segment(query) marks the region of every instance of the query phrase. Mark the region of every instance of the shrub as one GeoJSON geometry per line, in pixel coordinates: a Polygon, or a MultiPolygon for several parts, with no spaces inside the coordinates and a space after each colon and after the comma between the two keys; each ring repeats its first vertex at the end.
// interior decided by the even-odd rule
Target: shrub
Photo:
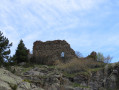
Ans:
{"type": "Polygon", "coordinates": [[[95,61],[91,59],[82,59],[84,60],[80,59],[74,59],[69,62],[67,63],[62,63],[58,65],[58,68],[66,72],[70,73],[74,73],[79,72],[86,71],[90,68],[97,68],[105,66],[104,65],[104,63],[95,61]]]}
{"type": "Polygon", "coordinates": [[[92,58],[90,59],[96,60],[97,58],[97,53],[94,51],[90,53],[91,54],[86,57],[88,58],[92,58]]]}
{"type": "Polygon", "coordinates": [[[112,58],[109,54],[107,57],[103,57],[105,56],[101,53],[99,51],[97,54],[97,61],[103,62],[106,63],[110,63],[112,59],[112,58]]]}
{"type": "Polygon", "coordinates": [[[98,52],[97,55],[97,61],[105,62],[104,61],[105,58],[102,53],[98,52]]]}

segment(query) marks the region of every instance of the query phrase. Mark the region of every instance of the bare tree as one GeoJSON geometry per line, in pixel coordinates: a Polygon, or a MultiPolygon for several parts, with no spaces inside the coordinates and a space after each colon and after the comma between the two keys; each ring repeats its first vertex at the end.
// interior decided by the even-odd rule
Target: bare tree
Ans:
{"type": "Polygon", "coordinates": [[[104,62],[106,63],[110,63],[113,57],[112,58],[109,54],[107,57],[106,56],[104,62]]]}
{"type": "Polygon", "coordinates": [[[75,51],[75,53],[78,58],[82,58],[83,56],[79,51],[75,51]]]}

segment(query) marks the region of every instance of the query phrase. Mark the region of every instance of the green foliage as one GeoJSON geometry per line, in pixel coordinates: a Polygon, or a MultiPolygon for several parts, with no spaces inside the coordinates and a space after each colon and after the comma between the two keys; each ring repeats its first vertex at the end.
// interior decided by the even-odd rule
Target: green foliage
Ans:
{"type": "Polygon", "coordinates": [[[102,53],[98,52],[97,55],[97,61],[105,62],[104,61],[105,58],[102,53]]]}
{"type": "Polygon", "coordinates": [[[94,51],[92,52],[91,53],[91,54],[86,57],[89,58],[93,60],[105,63],[110,63],[112,59],[112,56],[111,58],[109,54],[106,58],[102,53],[98,52],[98,53],[94,51]]]}
{"type": "Polygon", "coordinates": [[[27,79],[22,80],[25,82],[31,83],[33,81],[31,81],[27,79]]]}
{"type": "Polygon", "coordinates": [[[71,73],[63,72],[63,74],[65,77],[72,78],[76,76],[78,74],[76,73],[71,73]]]}
{"type": "Polygon", "coordinates": [[[88,70],[88,69],[99,68],[103,67],[106,65],[102,62],[98,62],[91,59],[85,59],[87,60],[83,59],[85,60],[79,59],[76,59],[72,60],[70,62],[66,63],[62,63],[57,66],[57,68],[71,74],[74,73],[80,72],[84,72],[88,70]]]}
{"type": "Polygon", "coordinates": [[[90,88],[87,86],[83,86],[78,83],[73,83],[73,87],[77,87],[84,88],[90,88]]]}
{"type": "Polygon", "coordinates": [[[97,54],[94,50],[92,53],[91,51],[91,54],[86,57],[88,58],[92,58],[90,59],[96,60],[97,58],[97,54]]]}
{"type": "Polygon", "coordinates": [[[106,63],[110,63],[112,59],[112,56],[111,58],[109,54],[106,58],[102,53],[98,52],[97,55],[97,61],[103,62],[106,63]]]}
{"type": "Polygon", "coordinates": [[[105,69],[102,67],[100,68],[89,69],[88,72],[95,72],[105,69]]]}
{"type": "Polygon", "coordinates": [[[77,83],[73,83],[73,87],[80,87],[81,85],[77,83]]]}
{"type": "Polygon", "coordinates": [[[28,52],[27,47],[26,49],[24,42],[23,44],[23,40],[20,40],[20,42],[17,48],[15,55],[14,54],[13,59],[16,63],[27,62],[28,60],[28,52]]]}
{"type": "Polygon", "coordinates": [[[12,44],[11,42],[10,44],[8,38],[4,37],[2,32],[0,30],[0,65],[4,64],[4,61],[9,59],[10,58],[9,55],[11,51],[10,50],[10,46],[11,48],[12,44]]]}

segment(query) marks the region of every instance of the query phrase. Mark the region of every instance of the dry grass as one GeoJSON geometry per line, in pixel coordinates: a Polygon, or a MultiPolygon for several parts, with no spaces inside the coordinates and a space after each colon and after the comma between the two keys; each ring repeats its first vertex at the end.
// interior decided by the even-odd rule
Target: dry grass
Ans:
{"type": "Polygon", "coordinates": [[[104,63],[95,61],[90,59],[74,59],[69,62],[67,63],[60,63],[57,67],[62,70],[67,72],[68,73],[73,73],[85,71],[91,68],[97,68],[105,66],[104,65],[104,63]]]}

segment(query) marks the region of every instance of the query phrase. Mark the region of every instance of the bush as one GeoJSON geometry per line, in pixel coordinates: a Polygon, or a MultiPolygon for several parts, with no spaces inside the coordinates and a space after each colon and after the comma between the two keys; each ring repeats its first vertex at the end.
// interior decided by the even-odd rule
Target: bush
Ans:
{"type": "Polygon", "coordinates": [[[90,53],[91,54],[86,57],[89,58],[90,58],[96,61],[97,57],[97,53],[94,51],[90,53]]]}
{"type": "Polygon", "coordinates": [[[105,58],[102,53],[98,52],[97,55],[97,61],[105,62],[104,61],[105,58]]]}
{"type": "Polygon", "coordinates": [[[91,59],[82,59],[84,60],[80,59],[74,59],[69,62],[67,63],[62,63],[58,65],[58,68],[68,73],[74,73],[79,72],[86,71],[90,68],[97,68],[105,66],[104,65],[104,63],[95,61],[91,59]]]}
{"type": "Polygon", "coordinates": [[[112,58],[109,54],[107,57],[103,57],[105,56],[101,53],[99,51],[97,54],[97,61],[103,62],[106,63],[110,63],[112,59],[112,58]]]}

